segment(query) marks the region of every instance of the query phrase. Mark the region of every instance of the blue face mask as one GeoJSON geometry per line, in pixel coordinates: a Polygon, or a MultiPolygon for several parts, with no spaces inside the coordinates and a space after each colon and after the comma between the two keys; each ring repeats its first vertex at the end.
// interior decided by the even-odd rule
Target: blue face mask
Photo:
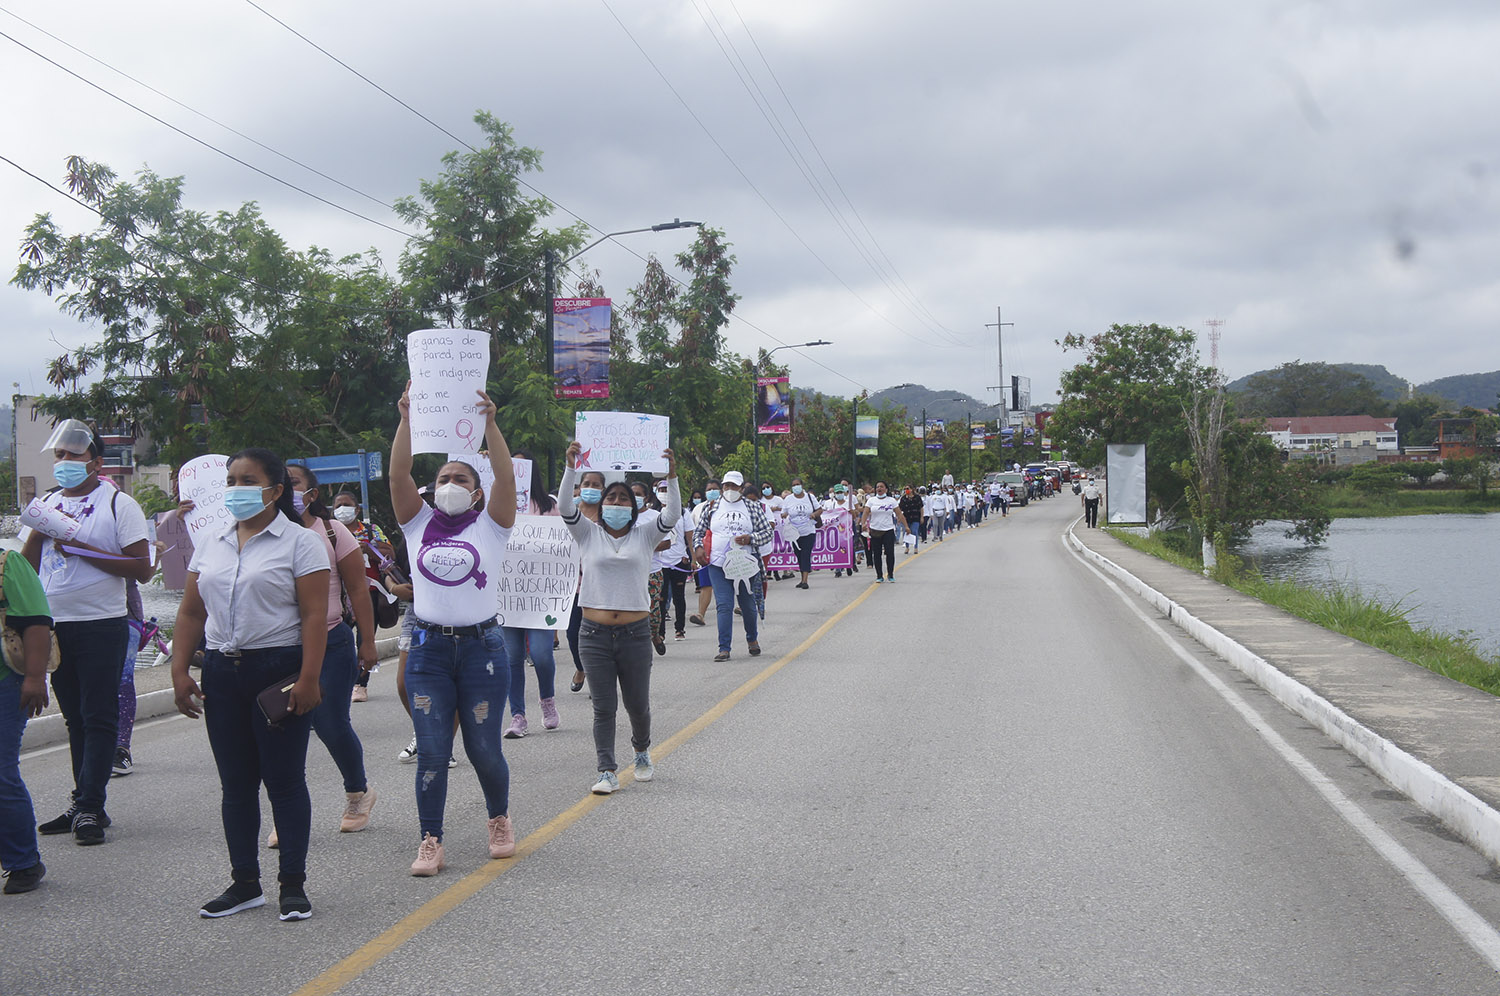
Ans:
{"type": "Polygon", "coordinates": [[[580,489],[580,499],[584,504],[595,505],[599,504],[602,499],[602,488],[597,488],[584,487],[580,489]]]}
{"type": "Polygon", "coordinates": [[[768,486],[763,487],[762,494],[765,496],[772,496],[772,488],[768,486]]]}
{"type": "Polygon", "coordinates": [[[225,489],[224,504],[237,521],[245,521],[253,518],[266,508],[267,503],[262,496],[266,488],[254,486],[232,486],[225,489]]]}
{"type": "Polygon", "coordinates": [[[641,496],[635,496],[635,502],[637,509],[643,509],[645,505],[645,498],[641,496]]]}
{"type": "Polygon", "coordinates": [[[799,496],[804,493],[804,489],[802,485],[794,485],[792,488],[793,493],[799,496]]]}
{"type": "Polygon", "coordinates": [[[720,491],[717,489],[709,489],[706,493],[706,499],[709,501],[714,501],[720,498],[720,491]]]}
{"type": "Polygon", "coordinates": [[[54,477],[58,484],[67,490],[78,486],[88,479],[89,475],[86,462],[76,461],[59,461],[54,464],[54,477]]]}
{"type": "Polygon", "coordinates": [[[612,505],[603,507],[601,511],[601,516],[606,526],[612,529],[620,529],[630,524],[633,510],[625,506],[612,505]]]}

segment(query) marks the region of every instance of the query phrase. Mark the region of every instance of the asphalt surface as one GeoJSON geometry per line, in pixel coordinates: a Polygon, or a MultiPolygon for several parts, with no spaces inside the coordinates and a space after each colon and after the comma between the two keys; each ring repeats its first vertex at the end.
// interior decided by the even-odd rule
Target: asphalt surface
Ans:
{"type": "MultiPolygon", "coordinates": [[[[895,586],[815,575],[812,591],[773,586],[760,656],[713,665],[711,629],[692,628],[654,670],[657,779],[593,801],[589,703],[560,680],[563,729],[506,743],[521,856],[499,863],[485,857],[483,803],[467,764],[450,773],[446,872],[426,881],[406,875],[417,841],[412,768],[394,761],[409,735],[387,667],[354,713],[380,800],[369,831],[337,834],[343,792],[335,769],[316,739],[308,756],[315,817],[308,887],[316,915],[304,923],[278,923],[271,906],[219,921],[200,920],[196,908],[228,884],[216,778],[200,724],[170,717],[137,729],[135,774],[111,784],[109,843],[90,849],[43,837],[48,879],[37,893],[0,900],[8,951],[0,976],[4,994],[257,992],[454,993],[1496,993],[1495,953],[1481,954],[1500,919],[1500,878],[1492,866],[1316,731],[1169,627],[1165,643],[1157,614],[1121,597],[1060,541],[1078,506],[1067,496],[1035,504],[899,562],[895,586]],[[1414,872],[1371,846],[1329,792],[1379,829],[1467,911],[1459,926],[1413,887],[1414,872]],[[802,652],[726,708],[720,702],[800,646],[802,652]],[[1200,666],[1244,704],[1251,722],[1205,678],[1200,666]],[[1296,764],[1267,739],[1284,740],[1296,764]]],[[[69,780],[65,748],[25,755],[21,766],[43,820],[64,808],[69,780]]]]}

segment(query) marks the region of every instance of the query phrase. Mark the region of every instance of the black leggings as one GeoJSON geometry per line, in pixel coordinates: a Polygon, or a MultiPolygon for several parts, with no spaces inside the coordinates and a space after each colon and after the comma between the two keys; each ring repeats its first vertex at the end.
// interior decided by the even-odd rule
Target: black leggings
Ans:
{"type": "Polygon", "coordinates": [[[809,574],[811,570],[812,551],[814,546],[817,534],[813,532],[805,536],[800,536],[795,543],[796,554],[799,571],[804,574],[809,574]]]}
{"type": "MultiPolygon", "coordinates": [[[[664,568],[663,575],[665,586],[664,598],[670,598],[671,607],[675,612],[675,632],[682,633],[686,619],[685,586],[688,574],[673,568],[664,568]]],[[[664,610],[661,614],[659,633],[664,639],[666,634],[668,616],[672,613],[664,610]]]]}
{"type": "Polygon", "coordinates": [[[582,671],[583,667],[579,652],[579,633],[582,620],[582,609],[579,599],[575,596],[575,602],[570,619],[569,625],[566,632],[569,647],[576,671],[582,671]]]}
{"type": "Polygon", "coordinates": [[[872,530],[869,541],[870,557],[878,578],[887,576],[894,577],[895,563],[895,530],[872,530]],[[886,571],[882,574],[881,554],[885,555],[886,571]]]}

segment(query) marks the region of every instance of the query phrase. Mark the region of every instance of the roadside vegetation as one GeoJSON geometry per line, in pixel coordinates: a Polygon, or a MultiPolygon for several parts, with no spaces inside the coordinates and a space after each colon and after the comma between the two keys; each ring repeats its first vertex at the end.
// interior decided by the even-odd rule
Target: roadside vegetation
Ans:
{"type": "MultiPolygon", "coordinates": [[[[1500,659],[1479,652],[1473,639],[1413,624],[1401,603],[1385,604],[1364,594],[1349,585],[1338,585],[1327,592],[1290,582],[1269,580],[1237,558],[1220,553],[1212,576],[1217,581],[1306,620],[1382,650],[1477,689],[1500,696],[1500,659]]],[[[1201,540],[1188,530],[1158,531],[1146,537],[1108,527],[1106,531],[1131,547],[1197,573],[1202,573],[1201,540]]]]}

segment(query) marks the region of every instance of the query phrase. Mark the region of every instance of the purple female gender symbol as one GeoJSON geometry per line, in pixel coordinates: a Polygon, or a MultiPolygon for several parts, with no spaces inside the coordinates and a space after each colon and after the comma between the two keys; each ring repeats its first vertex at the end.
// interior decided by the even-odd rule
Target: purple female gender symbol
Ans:
{"type": "Polygon", "coordinates": [[[456,423],[455,430],[455,435],[464,441],[467,449],[473,449],[473,423],[468,419],[461,419],[456,423]]]}

